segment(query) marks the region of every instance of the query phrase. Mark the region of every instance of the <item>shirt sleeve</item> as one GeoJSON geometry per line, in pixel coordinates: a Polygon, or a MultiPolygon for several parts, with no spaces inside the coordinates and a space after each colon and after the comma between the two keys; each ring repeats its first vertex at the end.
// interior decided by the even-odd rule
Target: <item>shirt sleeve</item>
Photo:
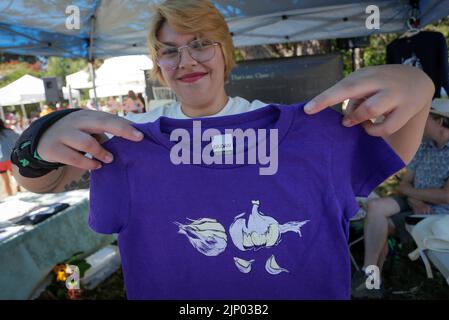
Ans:
{"type": "Polygon", "coordinates": [[[120,151],[116,144],[118,138],[114,138],[103,143],[103,147],[114,154],[114,161],[109,164],[104,163],[101,169],[95,170],[91,172],[90,185],[90,199],[89,218],[88,222],[90,227],[96,232],[106,234],[119,233],[126,226],[129,214],[129,205],[130,201],[129,192],[129,184],[126,167],[120,157],[120,151]]]}
{"type": "Polygon", "coordinates": [[[388,46],[387,44],[386,53],[386,64],[394,64],[395,62],[393,58],[393,52],[392,54],[391,44],[389,44],[388,46]]]}
{"type": "Polygon", "coordinates": [[[349,219],[360,209],[355,197],[366,197],[380,184],[389,177],[405,166],[404,162],[395,152],[383,138],[368,135],[361,125],[357,125],[349,128],[345,127],[341,124],[343,115],[332,109],[328,108],[327,113],[328,128],[330,128],[331,148],[331,175],[333,179],[333,185],[336,195],[342,206],[345,216],[349,219]]]}
{"type": "Polygon", "coordinates": [[[423,152],[425,145],[424,143],[421,143],[420,147],[411,161],[407,166],[408,171],[409,170],[416,171],[416,168],[421,161],[422,160],[423,152]]]}
{"type": "MultiPolygon", "coordinates": [[[[443,34],[439,33],[439,37],[438,35],[440,46],[440,60],[441,66],[440,70],[441,82],[442,87],[443,87],[448,95],[449,95],[449,69],[448,54],[448,50],[446,40],[443,34]]],[[[439,92],[440,88],[436,88],[439,94],[439,92]]]]}

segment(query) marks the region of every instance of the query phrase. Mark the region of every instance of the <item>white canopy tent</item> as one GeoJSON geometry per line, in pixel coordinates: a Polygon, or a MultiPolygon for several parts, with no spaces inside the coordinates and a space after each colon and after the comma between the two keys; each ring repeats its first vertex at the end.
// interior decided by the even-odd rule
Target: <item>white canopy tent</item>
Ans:
{"type": "MultiPolygon", "coordinates": [[[[144,70],[150,70],[153,66],[152,62],[147,55],[132,55],[128,56],[123,56],[106,59],[104,63],[95,71],[96,77],[96,89],[97,97],[101,97],[120,96],[127,95],[128,91],[132,90],[137,93],[141,93],[145,91],[145,85],[144,70]]],[[[91,99],[94,97],[93,86],[89,72],[85,70],[81,70],[66,77],[66,84],[72,88],[77,89],[92,89],[89,91],[91,99]]]]}
{"type": "Polygon", "coordinates": [[[77,72],[66,76],[66,82],[67,86],[70,86],[70,88],[75,89],[85,89],[92,88],[93,85],[91,79],[89,72],[85,70],[81,70],[77,72]]]}
{"type": "MultiPolygon", "coordinates": [[[[24,105],[34,103],[42,102],[46,100],[45,94],[44,81],[41,79],[27,74],[23,76],[15,81],[0,89],[0,104],[2,119],[3,117],[3,106],[14,105],[22,105],[22,111],[25,113],[24,105]]],[[[80,92],[77,90],[71,90],[72,98],[76,98],[80,101],[80,92]]],[[[68,88],[64,87],[62,88],[64,99],[69,99],[69,92],[68,88]]]]}
{"type": "Polygon", "coordinates": [[[34,103],[46,100],[45,99],[45,93],[44,84],[42,80],[33,76],[27,74],[23,76],[15,81],[0,89],[0,105],[4,106],[9,105],[16,105],[34,103]]]}
{"type": "MultiPolygon", "coordinates": [[[[97,97],[122,96],[127,94],[130,89],[137,93],[143,93],[145,90],[145,79],[144,70],[150,70],[153,66],[152,62],[147,55],[133,55],[129,56],[123,56],[106,59],[102,66],[96,70],[96,89],[97,97]]],[[[90,97],[94,97],[93,88],[90,91],[90,97]]]]}
{"type": "MultiPolygon", "coordinates": [[[[62,0],[56,1],[34,0],[32,1],[0,1],[0,50],[19,54],[52,55],[92,59],[133,54],[146,54],[148,50],[146,44],[149,23],[152,17],[151,6],[162,0],[135,0],[131,1],[119,0],[62,0]],[[76,7],[79,14],[79,26],[67,27],[67,21],[70,16],[66,9],[76,7]]],[[[401,32],[407,29],[405,22],[409,17],[411,0],[264,0],[221,0],[213,2],[227,21],[236,46],[244,46],[307,40],[367,36],[378,33],[401,32]],[[371,30],[364,25],[369,14],[365,11],[369,5],[376,5],[381,13],[380,28],[371,30]]],[[[449,12],[449,0],[417,0],[420,11],[419,17],[422,26],[447,16],[449,12]]]]}

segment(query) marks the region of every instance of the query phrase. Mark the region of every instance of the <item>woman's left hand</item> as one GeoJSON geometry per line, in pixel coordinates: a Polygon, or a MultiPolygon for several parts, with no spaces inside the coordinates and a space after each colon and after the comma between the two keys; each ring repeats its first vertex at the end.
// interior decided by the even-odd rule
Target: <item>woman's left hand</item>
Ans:
{"type": "Polygon", "coordinates": [[[414,67],[402,65],[382,65],[378,66],[363,68],[356,71],[319,95],[307,103],[304,110],[309,114],[314,114],[330,106],[349,100],[343,121],[343,125],[350,126],[361,124],[369,135],[376,136],[383,136],[392,134],[401,128],[413,117],[429,104],[433,97],[435,88],[431,79],[422,71],[414,67]],[[384,121],[380,123],[372,123],[370,120],[384,115],[384,121]],[[310,106],[312,110],[306,110],[310,106]]]}

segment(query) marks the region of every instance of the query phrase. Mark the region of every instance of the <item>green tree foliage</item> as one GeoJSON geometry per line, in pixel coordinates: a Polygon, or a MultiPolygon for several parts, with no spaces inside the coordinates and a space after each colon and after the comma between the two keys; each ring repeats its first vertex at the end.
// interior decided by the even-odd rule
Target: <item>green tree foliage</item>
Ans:
{"type": "Polygon", "coordinates": [[[42,76],[41,66],[39,62],[31,64],[27,62],[11,61],[6,63],[0,63],[0,88],[1,88],[27,74],[38,77],[42,76]]]}
{"type": "Polygon", "coordinates": [[[61,77],[65,82],[65,77],[70,74],[74,73],[83,69],[87,66],[86,60],[82,59],[72,59],[57,57],[50,57],[48,60],[48,64],[47,69],[44,73],[44,77],[61,77]]]}

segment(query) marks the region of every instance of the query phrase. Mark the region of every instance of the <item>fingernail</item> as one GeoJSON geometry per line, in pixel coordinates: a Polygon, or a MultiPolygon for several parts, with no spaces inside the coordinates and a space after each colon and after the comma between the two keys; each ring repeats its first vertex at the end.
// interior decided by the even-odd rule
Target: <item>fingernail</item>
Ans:
{"type": "Polygon", "coordinates": [[[347,127],[353,126],[352,125],[353,123],[352,122],[349,118],[345,118],[347,119],[344,119],[342,124],[347,127]]]}
{"type": "Polygon", "coordinates": [[[307,112],[311,112],[314,108],[315,106],[315,102],[314,101],[310,101],[304,106],[304,110],[307,112]]]}
{"type": "Polygon", "coordinates": [[[139,131],[135,130],[134,129],[133,134],[136,138],[140,138],[139,139],[143,137],[143,134],[139,131]]]}
{"type": "Polygon", "coordinates": [[[95,169],[96,170],[101,168],[103,166],[100,164],[99,163],[95,169]]]}
{"type": "Polygon", "coordinates": [[[109,163],[111,163],[113,160],[113,156],[111,154],[107,154],[104,158],[104,162],[109,163]]]}

